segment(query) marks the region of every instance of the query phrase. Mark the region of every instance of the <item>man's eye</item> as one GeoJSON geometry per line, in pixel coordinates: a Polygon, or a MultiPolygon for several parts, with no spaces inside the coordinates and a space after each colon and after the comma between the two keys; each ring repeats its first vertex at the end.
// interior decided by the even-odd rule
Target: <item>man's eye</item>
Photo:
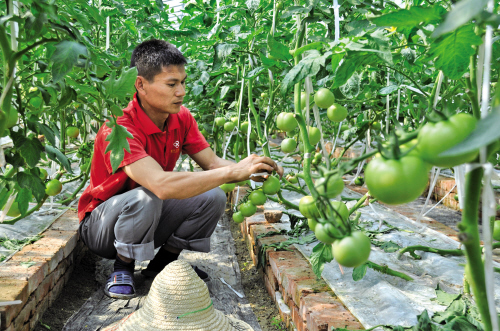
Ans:
{"type": "Polygon", "coordinates": [[[175,84],[168,84],[168,86],[173,87],[175,87],[175,84]]]}

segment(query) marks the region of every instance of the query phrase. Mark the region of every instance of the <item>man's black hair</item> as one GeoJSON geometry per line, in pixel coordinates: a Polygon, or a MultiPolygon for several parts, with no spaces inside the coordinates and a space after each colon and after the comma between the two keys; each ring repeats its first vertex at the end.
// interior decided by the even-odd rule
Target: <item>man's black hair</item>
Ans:
{"type": "Polygon", "coordinates": [[[149,81],[153,81],[155,76],[161,72],[163,68],[172,65],[183,65],[187,64],[187,60],[179,50],[173,45],[165,41],[156,39],[152,39],[139,44],[134,50],[132,54],[131,63],[130,67],[137,67],[138,75],[143,77],[149,81]]]}

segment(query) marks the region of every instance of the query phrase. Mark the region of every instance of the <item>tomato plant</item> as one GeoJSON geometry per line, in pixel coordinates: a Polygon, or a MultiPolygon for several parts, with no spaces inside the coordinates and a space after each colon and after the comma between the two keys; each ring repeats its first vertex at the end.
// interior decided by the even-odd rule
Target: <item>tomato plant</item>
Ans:
{"type": "Polygon", "coordinates": [[[239,211],[232,214],[234,215],[232,217],[234,222],[240,224],[238,223],[242,223],[244,221],[244,217],[241,211],[239,211]]]}
{"type": "Polygon", "coordinates": [[[348,112],[346,108],[343,106],[333,103],[327,110],[327,116],[331,121],[336,122],[340,122],[344,120],[347,116],[348,112]]]}
{"type": "Polygon", "coordinates": [[[371,248],[371,243],[367,236],[363,233],[359,231],[355,231],[348,236],[334,242],[332,247],[333,251],[333,255],[336,261],[340,264],[346,267],[355,267],[360,265],[366,262],[370,254],[371,248]]]}
{"type": "Polygon", "coordinates": [[[256,190],[251,192],[248,198],[251,203],[257,206],[262,205],[266,202],[267,198],[267,197],[262,190],[256,190]]]}
{"type": "Polygon", "coordinates": [[[283,153],[291,153],[295,151],[297,147],[297,143],[296,143],[295,139],[291,138],[286,138],[288,139],[284,139],[281,143],[281,149],[283,153]]]}
{"type": "Polygon", "coordinates": [[[262,186],[262,190],[265,194],[269,195],[273,195],[277,193],[279,191],[280,187],[280,181],[277,177],[273,176],[269,176],[263,184],[262,186]]]}
{"type": "Polygon", "coordinates": [[[249,201],[246,202],[241,204],[240,206],[240,210],[241,214],[245,217],[249,217],[255,214],[257,210],[257,207],[249,201]]]}
{"type": "Polygon", "coordinates": [[[315,187],[319,194],[325,194],[329,198],[333,198],[339,195],[343,190],[345,185],[341,176],[335,175],[330,175],[327,180],[324,176],[315,182],[315,187]]]}

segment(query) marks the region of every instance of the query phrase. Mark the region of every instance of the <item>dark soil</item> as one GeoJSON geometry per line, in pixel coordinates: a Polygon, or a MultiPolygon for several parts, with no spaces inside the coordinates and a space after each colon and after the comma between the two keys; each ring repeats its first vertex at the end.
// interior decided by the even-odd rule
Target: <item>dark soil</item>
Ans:
{"type": "Polygon", "coordinates": [[[240,226],[231,220],[231,231],[235,242],[237,259],[240,267],[241,277],[245,295],[249,302],[258,320],[263,331],[287,330],[284,321],[282,321],[275,303],[272,300],[267,291],[261,274],[254,264],[249,253],[244,239],[240,230],[240,226]]]}
{"type": "Polygon", "coordinates": [[[69,281],[64,287],[60,295],[49,309],[44,314],[34,329],[36,331],[45,331],[49,330],[54,331],[62,330],[63,326],[70,317],[81,308],[88,298],[95,292],[99,285],[95,279],[95,274],[96,262],[101,258],[87,250],[81,259],[79,263],[76,264],[69,281]]]}

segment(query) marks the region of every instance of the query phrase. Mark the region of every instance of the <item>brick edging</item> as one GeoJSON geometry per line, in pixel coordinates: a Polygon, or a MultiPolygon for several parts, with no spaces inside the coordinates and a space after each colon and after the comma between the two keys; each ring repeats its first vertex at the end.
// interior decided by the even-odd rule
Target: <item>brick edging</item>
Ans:
{"type": "Polygon", "coordinates": [[[79,223],[76,211],[68,210],[55,221],[42,234],[42,238],[34,243],[26,246],[14,255],[6,262],[0,265],[0,301],[6,301],[21,300],[23,304],[0,307],[0,330],[17,331],[25,331],[33,329],[47,308],[51,306],[61,292],[64,286],[68,281],[75,264],[82,256],[86,248],[79,238],[77,230],[79,223]],[[31,266],[27,267],[23,266],[21,262],[33,262],[31,266]]]}

